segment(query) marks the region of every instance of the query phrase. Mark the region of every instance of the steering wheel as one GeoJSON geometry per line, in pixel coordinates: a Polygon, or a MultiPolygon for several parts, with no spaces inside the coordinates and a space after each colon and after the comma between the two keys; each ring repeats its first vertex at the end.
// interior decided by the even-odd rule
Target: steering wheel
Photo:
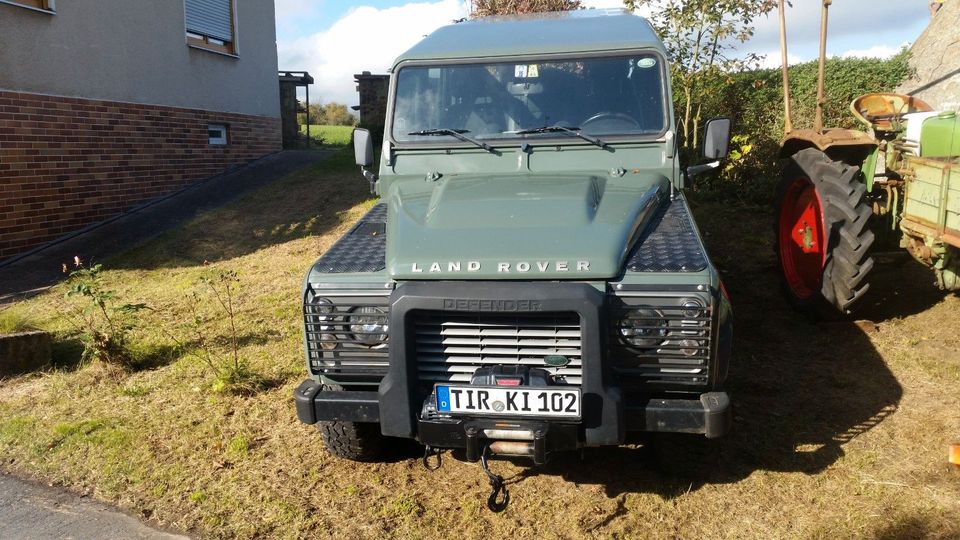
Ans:
{"type": "Polygon", "coordinates": [[[631,124],[634,127],[640,128],[640,123],[634,118],[626,114],[605,111],[596,114],[581,122],[580,127],[584,130],[588,124],[598,122],[605,120],[612,120],[631,124]]]}

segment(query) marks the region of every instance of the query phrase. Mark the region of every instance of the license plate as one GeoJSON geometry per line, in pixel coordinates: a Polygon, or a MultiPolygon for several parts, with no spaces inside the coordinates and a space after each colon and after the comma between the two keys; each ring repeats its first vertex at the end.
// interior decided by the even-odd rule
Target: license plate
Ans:
{"type": "Polygon", "coordinates": [[[572,418],[580,418],[580,389],[565,389],[534,387],[489,387],[436,385],[437,406],[440,412],[456,414],[510,416],[542,416],[572,418]]]}

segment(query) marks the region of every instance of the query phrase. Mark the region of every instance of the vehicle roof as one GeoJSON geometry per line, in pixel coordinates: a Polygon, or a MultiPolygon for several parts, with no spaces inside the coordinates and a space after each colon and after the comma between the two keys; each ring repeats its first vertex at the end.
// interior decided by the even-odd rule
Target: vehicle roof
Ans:
{"type": "Polygon", "coordinates": [[[662,43],[647,20],[622,9],[588,9],[572,11],[489,17],[465,21],[439,28],[400,56],[395,61],[458,59],[539,54],[593,52],[643,48],[653,48],[665,53],[662,43]]]}

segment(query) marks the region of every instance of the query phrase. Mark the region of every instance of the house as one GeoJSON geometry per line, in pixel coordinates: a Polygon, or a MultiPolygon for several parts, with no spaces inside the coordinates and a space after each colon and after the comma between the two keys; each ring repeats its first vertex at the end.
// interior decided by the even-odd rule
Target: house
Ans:
{"type": "Polygon", "coordinates": [[[276,38],[273,0],[176,0],[150,1],[56,0],[0,0],[0,263],[43,244],[280,149],[281,143],[276,38]]]}

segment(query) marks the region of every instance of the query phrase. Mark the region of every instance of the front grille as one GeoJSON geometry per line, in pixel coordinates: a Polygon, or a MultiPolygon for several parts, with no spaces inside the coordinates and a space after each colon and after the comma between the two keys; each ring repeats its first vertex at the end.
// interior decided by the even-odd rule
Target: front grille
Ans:
{"type": "Polygon", "coordinates": [[[369,327],[370,323],[388,324],[388,298],[384,296],[328,297],[321,299],[308,292],[304,305],[305,334],[309,365],[312,373],[328,375],[341,382],[378,382],[387,372],[389,357],[389,340],[382,344],[372,345],[364,342],[380,337],[380,333],[363,329],[364,323],[369,327]]]}
{"type": "Polygon", "coordinates": [[[469,382],[474,371],[479,367],[487,365],[524,365],[545,369],[555,376],[555,381],[560,384],[581,385],[582,379],[580,315],[573,313],[539,314],[456,314],[445,312],[422,312],[415,317],[416,353],[419,378],[424,382],[469,382]],[[570,362],[566,367],[550,367],[544,361],[544,357],[553,355],[565,356],[570,362]]]}
{"type": "Polygon", "coordinates": [[[709,380],[709,365],[712,347],[712,307],[700,300],[701,306],[694,308],[681,306],[686,299],[666,298],[636,298],[624,299],[612,297],[610,301],[609,348],[613,371],[621,387],[627,390],[683,390],[707,385],[709,380]],[[641,344],[632,343],[624,336],[621,323],[625,320],[630,321],[630,326],[645,333],[641,344]]]}

